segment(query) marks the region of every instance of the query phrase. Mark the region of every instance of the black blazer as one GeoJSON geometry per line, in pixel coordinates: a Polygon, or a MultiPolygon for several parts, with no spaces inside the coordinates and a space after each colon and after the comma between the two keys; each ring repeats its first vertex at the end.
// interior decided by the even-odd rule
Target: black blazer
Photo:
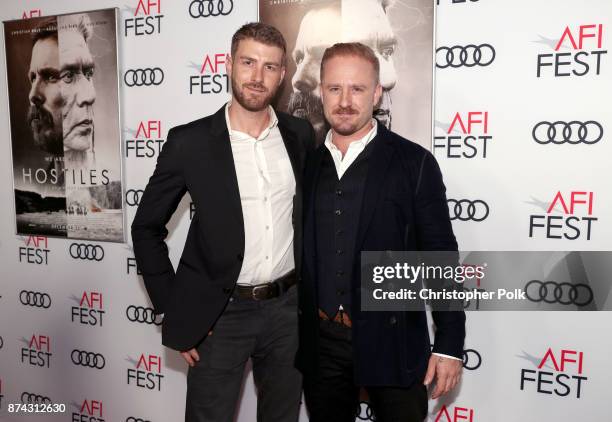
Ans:
{"type": "MultiPolygon", "coordinates": [[[[355,380],[360,385],[409,386],[424,379],[430,353],[430,343],[425,312],[361,312],[359,292],[360,282],[360,251],[409,250],[435,251],[440,250],[457,251],[457,244],[452,230],[441,172],[433,155],[422,147],[391,132],[379,124],[369,162],[360,218],[354,227],[357,232],[352,283],[352,321],[355,380]]],[[[296,362],[299,369],[304,373],[315,371],[318,342],[318,328],[314,212],[315,189],[325,146],[321,145],[307,160],[304,183],[304,264],[302,268],[303,279],[299,291],[300,346],[296,362]]],[[[436,330],[433,351],[461,358],[465,333],[465,312],[432,312],[436,330]]]]}
{"type": "MultiPolygon", "coordinates": [[[[159,156],[155,170],[145,190],[132,225],[132,239],[136,261],[156,313],[164,313],[162,329],[162,344],[177,350],[186,350],[195,346],[204,338],[224,309],[234,288],[241,269],[244,251],[244,225],[237,179],[225,116],[225,105],[213,115],[173,128],[169,131],[166,142],[159,156]],[[188,190],[195,206],[195,213],[190,225],[185,245],[176,273],[169,259],[167,246],[164,240],[168,233],[166,225],[181,199],[188,190]]],[[[291,162],[296,182],[296,193],[293,206],[294,238],[294,250],[297,272],[301,269],[302,221],[302,176],[307,150],[314,142],[314,131],[307,121],[277,111],[278,126],[291,162]]]]}

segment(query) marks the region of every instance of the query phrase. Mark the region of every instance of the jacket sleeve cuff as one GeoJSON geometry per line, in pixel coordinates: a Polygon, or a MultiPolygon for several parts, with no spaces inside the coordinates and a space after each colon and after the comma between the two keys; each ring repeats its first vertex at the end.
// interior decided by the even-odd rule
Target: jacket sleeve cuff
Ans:
{"type": "Polygon", "coordinates": [[[457,358],[457,357],[440,353],[433,353],[431,354],[436,355],[438,356],[452,359],[462,361],[462,359],[457,358]]]}

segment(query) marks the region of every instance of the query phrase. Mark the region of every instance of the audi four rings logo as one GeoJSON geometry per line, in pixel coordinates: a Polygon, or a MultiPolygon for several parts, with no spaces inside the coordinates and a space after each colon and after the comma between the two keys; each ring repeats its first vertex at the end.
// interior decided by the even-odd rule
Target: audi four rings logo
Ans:
{"type": "Polygon", "coordinates": [[[482,357],[476,350],[472,349],[465,349],[463,352],[463,367],[468,370],[474,370],[478,369],[481,365],[482,361],[482,357]]]}
{"type": "Polygon", "coordinates": [[[154,68],[134,69],[130,69],[124,73],[124,81],[126,85],[130,87],[137,86],[144,86],[159,85],[163,82],[164,78],[164,71],[160,68],[156,67],[154,68]]]}
{"type": "Polygon", "coordinates": [[[52,404],[51,399],[45,396],[27,392],[23,392],[21,395],[21,402],[24,404],[36,403],[41,404],[52,404]]]}
{"type": "Polygon", "coordinates": [[[20,302],[24,305],[42,308],[49,308],[51,305],[51,298],[49,294],[45,293],[30,291],[22,290],[19,295],[20,302]]]}
{"type": "Polygon", "coordinates": [[[137,190],[131,189],[126,191],[126,204],[129,206],[138,206],[140,202],[142,196],[144,192],[143,190],[139,189],[137,190]]]}
{"type": "Polygon", "coordinates": [[[3,347],[3,343],[4,345],[3,340],[3,339],[0,335],[0,349],[4,348],[3,347]]]}
{"type": "Polygon", "coordinates": [[[142,418],[136,418],[132,416],[131,416],[127,418],[126,418],[125,422],[149,422],[151,421],[140,419],[142,418]]]}
{"type": "Polygon", "coordinates": [[[153,308],[147,308],[140,306],[131,305],[126,308],[126,315],[129,321],[141,323],[158,325],[158,326],[162,324],[162,320],[160,315],[155,315],[153,308]]]}
{"type": "Polygon", "coordinates": [[[448,199],[447,202],[448,203],[451,220],[470,221],[474,221],[479,222],[485,220],[489,214],[489,206],[482,200],[470,200],[464,199],[458,200],[452,199],[448,199]]]}
{"type": "Polygon", "coordinates": [[[232,12],[234,5],[232,0],[193,0],[190,4],[189,9],[189,13],[192,18],[208,17],[213,16],[227,16],[232,12]]]}
{"type": "Polygon", "coordinates": [[[365,402],[366,401],[361,401],[357,410],[356,419],[357,420],[370,421],[374,421],[376,420],[371,407],[370,407],[369,403],[365,402]]]}
{"type": "Polygon", "coordinates": [[[86,244],[76,243],[72,243],[69,248],[69,252],[71,257],[75,259],[78,259],[94,261],[99,261],[103,260],[105,253],[103,248],[99,245],[86,244]]]}
{"type": "Polygon", "coordinates": [[[594,295],[591,287],[586,284],[582,283],[575,284],[564,282],[559,283],[552,281],[543,282],[539,280],[530,280],[525,287],[525,295],[527,299],[533,302],[543,302],[551,304],[556,303],[564,305],[575,305],[579,307],[588,305],[594,300],[594,295]]]}
{"type": "Polygon", "coordinates": [[[496,54],[495,50],[493,46],[487,43],[478,45],[470,44],[463,46],[456,45],[451,47],[442,46],[436,49],[436,67],[444,69],[449,67],[458,68],[463,66],[467,67],[482,66],[482,67],[490,65],[494,61],[496,54]]]}
{"type": "Polygon", "coordinates": [[[71,359],[73,364],[92,368],[101,369],[105,367],[105,359],[102,354],[74,349],[71,353],[71,359]]]}
{"type": "Polygon", "coordinates": [[[545,121],[541,121],[534,126],[532,133],[533,139],[540,144],[562,144],[566,143],[573,144],[577,144],[581,143],[588,144],[594,144],[600,141],[604,135],[604,131],[602,125],[595,121],[591,120],[586,122],[574,121],[567,122],[559,121],[551,122],[545,121]]]}

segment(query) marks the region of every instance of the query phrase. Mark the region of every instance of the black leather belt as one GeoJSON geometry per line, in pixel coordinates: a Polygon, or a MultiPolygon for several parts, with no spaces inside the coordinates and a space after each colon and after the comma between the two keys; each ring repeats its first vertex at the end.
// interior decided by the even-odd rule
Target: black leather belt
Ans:
{"type": "Polygon", "coordinates": [[[233,293],[233,296],[244,299],[263,300],[275,298],[280,296],[286,292],[291,287],[296,284],[296,275],[294,270],[271,282],[251,286],[237,285],[233,293]]]}

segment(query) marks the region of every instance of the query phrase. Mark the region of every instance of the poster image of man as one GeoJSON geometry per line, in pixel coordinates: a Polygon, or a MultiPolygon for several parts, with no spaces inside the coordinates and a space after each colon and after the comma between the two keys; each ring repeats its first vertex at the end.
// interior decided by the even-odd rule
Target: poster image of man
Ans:
{"type": "Polygon", "coordinates": [[[63,105],[62,116],[63,148],[64,146],[65,162],[77,165],[83,165],[87,159],[87,151],[93,151],[94,126],[93,113],[93,106],[96,99],[96,92],[94,84],[94,73],[95,65],[88,44],[92,34],[91,22],[87,14],[64,16],[58,19],[61,23],[58,35],[61,48],[60,53],[62,88],[63,105]]]}
{"type": "Polygon", "coordinates": [[[35,144],[42,150],[61,158],[63,154],[62,131],[62,97],[59,86],[56,82],[59,77],[59,56],[56,23],[56,19],[52,18],[43,21],[38,31],[34,32],[32,39],[33,44],[28,76],[31,86],[28,97],[30,104],[27,120],[32,132],[32,137],[35,144]]]}
{"type": "Polygon", "coordinates": [[[374,117],[387,127],[429,148],[431,135],[433,52],[433,3],[423,0],[409,0],[400,2],[395,0],[305,0],[298,2],[278,2],[267,0],[260,0],[260,20],[278,27],[287,39],[290,55],[287,65],[288,81],[279,99],[278,107],[298,117],[307,118],[315,128],[318,144],[322,143],[329,126],[323,115],[320,94],[320,62],[325,49],[337,42],[360,42],[372,48],[380,64],[380,75],[383,94],[374,112],[374,117]]]}
{"type": "Polygon", "coordinates": [[[118,106],[116,38],[116,18],[114,9],[5,22],[5,36],[13,160],[17,234],[35,234],[93,240],[124,241],[121,177],[121,165],[118,106]]]}

